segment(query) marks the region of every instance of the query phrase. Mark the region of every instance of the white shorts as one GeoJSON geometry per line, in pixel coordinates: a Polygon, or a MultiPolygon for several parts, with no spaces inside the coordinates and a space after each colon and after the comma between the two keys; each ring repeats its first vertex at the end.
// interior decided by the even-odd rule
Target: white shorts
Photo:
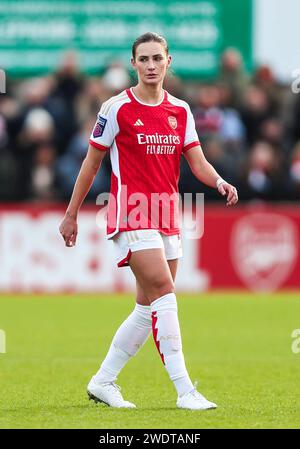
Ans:
{"type": "Polygon", "coordinates": [[[165,235],[157,230],[149,229],[141,229],[143,230],[127,231],[122,231],[115,235],[112,239],[115,245],[116,253],[117,253],[116,260],[118,267],[129,266],[128,262],[132,252],[147,249],[164,248],[166,259],[171,260],[182,257],[182,248],[180,235],[165,235]]]}

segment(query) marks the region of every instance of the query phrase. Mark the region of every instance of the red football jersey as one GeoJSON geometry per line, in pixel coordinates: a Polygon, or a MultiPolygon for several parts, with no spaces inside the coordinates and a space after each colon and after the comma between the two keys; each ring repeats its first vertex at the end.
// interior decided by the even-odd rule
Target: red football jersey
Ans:
{"type": "Polygon", "coordinates": [[[108,206],[107,233],[108,239],[121,231],[155,228],[166,235],[179,234],[178,209],[178,184],[180,172],[180,158],[183,153],[191,148],[200,144],[196,133],[194,120],[188,104],[183,101],[172,96],[164,90],[162,99],[158,104],[152,105],[141,102],[134,94],[131,87],[102,104],[96,123],[90,138],[90,144],[97,149],[104,151],[110,150],[112,168],[110,196],[108,206]]]}

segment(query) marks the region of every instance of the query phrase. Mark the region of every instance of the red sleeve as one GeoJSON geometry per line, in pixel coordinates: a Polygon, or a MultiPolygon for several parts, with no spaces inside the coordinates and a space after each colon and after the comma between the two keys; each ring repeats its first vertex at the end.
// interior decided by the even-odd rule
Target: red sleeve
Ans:
{"type": "Polygon", "coordinates": [[[197,146],[200,146],[200,142],[199,141],[195,141],[193,142],[192,142],[188,144],[183,148],[182,152],[184,153],[190,149],[197,146]]]}
{"type": "Polygon", "coordinates": [[[90,138],[89,143],[90,145],[97,149],[101,151],[107,151],[111,148],[97,143],[95,142],[91,139],[90,138]]]}

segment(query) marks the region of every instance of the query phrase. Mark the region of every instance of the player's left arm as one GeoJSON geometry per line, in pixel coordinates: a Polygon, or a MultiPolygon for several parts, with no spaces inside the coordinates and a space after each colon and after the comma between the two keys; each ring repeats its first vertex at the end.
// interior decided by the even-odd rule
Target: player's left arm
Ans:
{"type": "Polygon", "coordinates": [[[185,152],[184,155],[190,167],[192,172],[198,180],[199,180],[210,187],[216,188],[222,196],[227,195],[227,201],[226,205],[231,206],[235,205],[238,201],[238,196],[237,189],[232,185],[223,180],[214,168],[207,160],[204,155],[202,149],[200,145],[197,145],[185,152]]]}

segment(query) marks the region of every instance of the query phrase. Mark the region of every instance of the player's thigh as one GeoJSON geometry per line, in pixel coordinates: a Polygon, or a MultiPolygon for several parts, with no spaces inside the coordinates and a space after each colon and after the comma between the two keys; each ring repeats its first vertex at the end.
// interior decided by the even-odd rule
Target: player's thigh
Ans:
{"type": "MultiPolygon", "coordinates": [[[[141,305],[145,306],[150,305],[150,302],[143,289],[137,280],[136,281],[136,293],[137,291],[136,298],[136,302],[141,305]]],[[[171,260],[167,261],[173,281],[174,283],[175,281],[178,264],[178,259],[173,259],[175,260],[171,260]]]]}
{"type": "Polygon", "coordinates": [[[129,264],[134,275],[137,281],[141,287],[145,295],[149,300],[151,302],[163,295],[174,291],[174,285],[170,269],[163,250],[162,248],[158,248],[154,249],[150,249],[137,251],[132,254],[129,261],[129,264]]]}

